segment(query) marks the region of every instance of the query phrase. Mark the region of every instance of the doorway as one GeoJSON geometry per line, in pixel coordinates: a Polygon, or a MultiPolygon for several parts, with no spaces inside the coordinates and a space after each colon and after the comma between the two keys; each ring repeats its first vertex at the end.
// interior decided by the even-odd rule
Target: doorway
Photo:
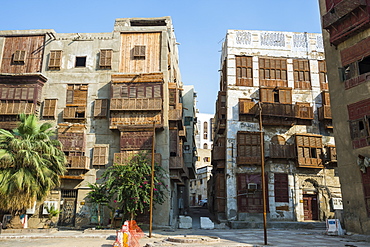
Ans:
{"type": "Polygon", "coordinates": [[[318,220],[318,204],[317,195],[316,193],[314,194],[303,194],[303,202],[304,216],[304,220],[318,220]]]}
{"type": "Polygon", "coordinates": [[[74,226],[75,220],[76,207],[77,195],[77,190],[61,190],[61,199],[63,203],[61,205],[61,212],[59,220],[59,225],[62,226],[74,226]]]}

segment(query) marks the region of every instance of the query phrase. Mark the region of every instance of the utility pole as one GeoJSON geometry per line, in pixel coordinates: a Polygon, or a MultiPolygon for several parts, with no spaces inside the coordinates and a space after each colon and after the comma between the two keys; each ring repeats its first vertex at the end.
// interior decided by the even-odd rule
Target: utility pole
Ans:
{"type": "Polygon", "coordinates": [[[259,114],[259,121],[260,139],[260,143],[261,163],[261,173],[262,187],[263,207],[263,215],[264,235],[264,244],[267,245],[267,232],[266,213],[266,196],[265,171],[264,167],[265,163],[264,156],[264,137],[263,132],[262,113],[262,107],[261,102],[258,102],[259,114]]]}

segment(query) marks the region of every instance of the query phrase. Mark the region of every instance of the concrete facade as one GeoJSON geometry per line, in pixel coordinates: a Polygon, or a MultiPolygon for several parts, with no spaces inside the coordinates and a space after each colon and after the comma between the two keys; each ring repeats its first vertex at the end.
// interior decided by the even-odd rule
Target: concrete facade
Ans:
{"type": "MultiPolygon", "coordinates": [[[[187,126],[185,131],[183,124],[183,106],[187,109],[184,113],[194,115],[194,99],[181,103],[184,94],[180,92],[183,86],[181,78],[177,45],[170,16],[160,18],[124,18],[115,20],[114,29],[111,33],[57,33],[53,30],[26,30],[0,31],[0,61],[2,61],[1,82],[8,87],[9,78],[26,77],[34,74],[47,80],[37,101],[35,113],[39,115],[42,121],[50,121],[56,124],[59,131],[58,138],[62,136],[61,128],[71,128],[78,127],[84,141],[81,145],[73,144],[84,161],[82,169],[70,163],[66,176],[62,177],[62,185],[45,201],[56,201],[58,208],[69,207],[68,226],[81,227],[97,223],[96,210],[85,198],[90,189],[87,184],[101,181],[101,174],[121,158],[141,150],[140,146],[130,147],[122,141],[125,135],[132,133],[132,138],[140,138],[144,132],[147,145],[155,122],[155,152],[160,158],[155,160],[168,172],[167,184],[169,189],[166,202],[154,211],[154,225],[167,226],[176,224],[179,211],[179,198],[184,198],[186,205],[188,196],[182,194],[188,184],[188,179],[195,176],[195,165],[193,153],[183,155],[182,145],[186,139],[194,147],[193,126],[187,126]],[[39,48],[42,52],[42,58],[40,62],[40,69],[19,74],[16,70],[9,72],[15,65],[6,65],[7,54],[12,37],[20,37],[17,41],[20,45],[16,52],[21,51],[28,41],[19,40],[23,37],[32,37],[38,34],[44,41],[39,48]],[[137,98],[137,102],[145,102],[141,99],[144,92],[151,99],[157,97],[158,107],[150,103],[146,106],[124,106],[130,99],[122,100],[122,95],[128,98],[137,98]],[[129,96],[123,92],[119,96],[114,90],[119,87],[131,87],[129,96]],[[98,148],[105,150],[104,161],[96,164],[98,148]],[[54,113],[46,116],[47,102],[55,102],[54,113]],[[121,108],[113,109],[113,100],[123,102],[121,108]],[[97,114],[98,102],[108,104],[97,114]],[[78,97],[79,103],[71,105],[71,97],[78,97]],[[73,117],[65,115],[71,110],[78,110],[73,117]],[[132,90],[143,85],[147,89],[132,90]],[[59,60],[55,66],[55,53],[59,60]],[[110,61],[103,64],[103,58],[110,61]],[[171,150],[170,143],[176,143],[171,150]],[[171,155],[175,151],[175,156],[171,155]]],[[[2,127],[14,122],[14,119],[1,118],[2,127]]],[[[29,227],[38,226],[40,219],[34,216],[29,227]]],[[[103,224],[107,225],[110,219],[108,210],[106,210],[103,224]]],[[[66,152],[67,156],[73,155],[73,148],[66,152]]],[[[19,64],[19,67],[27,66],[27,60],[19,64]]],[[[16,115],[21,112],[11,113],[16,115]]]]}
{"type": "Polygon", "coordinates": [[[267,212],[268,220],[291,221],[320,220],[336,217],[336,210],[332,209],[330,201],[341,199],[339,179],[335,171],[335,160],[328,160],[328,146],[334,149],[335,143],[329,119],[325,119],[319,116],[320,109],[325,105],[323,97],[327,84],[319,68],[325,58],[321,35],[312,33],[274,32],[268,31],[228,30],[222,47],[220,89],[216,106],[215,125],[215,136],[213,144],[212,157],[213,172],[212,181],[213,193],[209,203],[219,218],[229,221],[261,221],[263,204],[262,195],[261,169],[262,157],[265,165],[267,212]],[[263,147],[261,150],[261,137],[259,121],[259,112],[262,117],[263,147]],[[303,139],[310,139],[311,144],[304,144],[303,139]],[[317,144],[312,145],[317,139],[317,144]]]}
{"type": "Polygon", "coordinates": [[[370,171],[366,164],[370,155],[369,138],[369,106],[370,82],[369,78],[370,40],[370,1],[355,2],[346,0],[339,1],[319,0],[327,65],[329,85],[333,119],[334,133],[338,155],[338,168],[343,196],[343,219],[342,224],[347,231],[365,234],[370,234],[370,193],[369,189],[370,183],[370,171]]]}

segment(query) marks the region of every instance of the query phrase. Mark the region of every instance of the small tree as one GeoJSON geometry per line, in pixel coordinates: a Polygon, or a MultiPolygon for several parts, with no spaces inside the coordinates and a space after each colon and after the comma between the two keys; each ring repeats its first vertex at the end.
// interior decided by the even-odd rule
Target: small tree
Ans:
{"type": "MultiPolygon", "coordinates": [[[[66,170],[66,165],[67,161],[64,153],[61,148],[62,144],[53,138],[55,131],[50,123],[39,123],[38,118],[32,114],[31,115],[19,114],[20,122],[17,128],[10,132],[0,128],[0,210],[4,211],[8,211],[14,216],[18,216],[25,212],[27,208],[31,207],[36,200],[40,201],[49,194],[50,190],[54,189],[60,185],[60,175],[63,175],[66,170]]],[[[18,220],[13,216],[14,222],[18,220]]]]}
{"type": "MultiPolygon", "coordinates": [[[[102,177],[105,181],[104,183],[109,192],[112,196],[113,203],[117,205],[115,208],[120,208],[125,215],[129,215],[132,220],[137,214],[147,212],[150,207],[151,166],[150,154],[142,152],[134,156],[134,157],[127,161],[127,164],[116,164],[110,167],[103,173],[102,177]]],[[[162,204],[166,197],[165,192],[167,188],[163,181],[166,177],[164,169],[157,165],[155,165],[154,190],[154,195],[153,200],[154,204],[162,204]]]]}
{"type": "Polygon", "coordinates": [[[105,184],[101,184],[93,183],[95,184],[91,184],[87,185],[93,190],[87,194],[87,198],[88,198],[90,202],[97,204],[98,223],[100,227],[101,225],[101,213],[103,210],[104,206],[107,206],[110,200],[111,196],[108,192],[106,187],[105,184]]]}

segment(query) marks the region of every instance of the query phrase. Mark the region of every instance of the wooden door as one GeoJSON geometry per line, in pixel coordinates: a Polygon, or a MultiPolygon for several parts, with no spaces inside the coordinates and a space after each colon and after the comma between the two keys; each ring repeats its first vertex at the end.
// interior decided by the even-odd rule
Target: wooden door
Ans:
{"type": "Polygon", "coordinates": [[[74,226],[76,209],[76,198],[62,198],[63,200],[63,205],[61,205],[62,212],[61,212],[58,225],[63,226],[74,226]]]}
{"type": "Polygon", "coordinates": [[[304,220],[318,220],[318,208],[317,195],[315,194],[304,194],[303,197],[304,215],[304,220]]]}

